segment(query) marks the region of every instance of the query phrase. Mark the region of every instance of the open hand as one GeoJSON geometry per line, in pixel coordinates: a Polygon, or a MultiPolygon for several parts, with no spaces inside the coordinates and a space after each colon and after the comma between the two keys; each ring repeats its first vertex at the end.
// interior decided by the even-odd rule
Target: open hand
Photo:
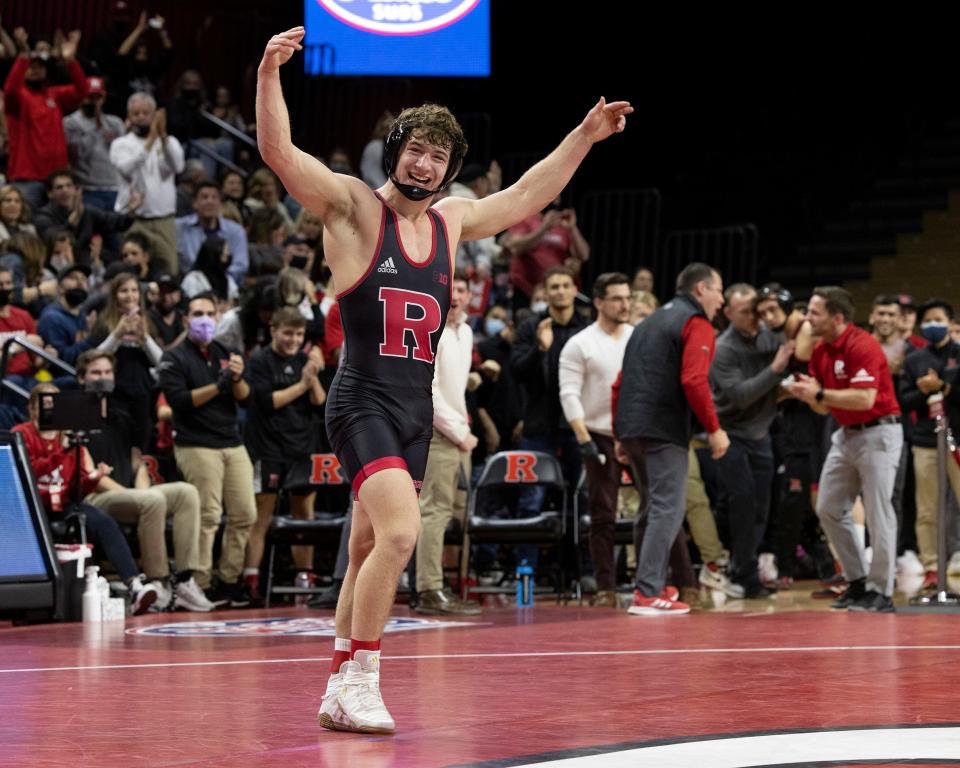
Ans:
{"type": "Polygon", "coordinates": [[[614,133],[622,132],[626,124],[626,116],[634,111],[633,107],[627,101],[622,101],[607,103],[603,96],[599,101],[588,113],[581,124],[580,129],[585,133],[592,143],[604,140],[614,133]]]}
{"type": "Polygon", "coordinates": [[[299,26],[273,36],[270,40],[265,49],[260,68],[269,72],[277,71],[281,65],[287,62],[295,52],[303,49],[301,42],[305,34],[305,27],[299,26]]]}
{"type": "Polygon", "coordinates": [[[540,351],[545,352],[550,349],[553,343],[554,337],[552,326],[552,318],[548,316],[538,323],[536,335],[540,351]]]}
{"type": "Polygon", "coordinates": [[[81,36],[81,30],[73,30],[68,35],[66,41],[61,44],[61,54],[63,59],[67,61],[71,60],[75,56],[81,36]]]}

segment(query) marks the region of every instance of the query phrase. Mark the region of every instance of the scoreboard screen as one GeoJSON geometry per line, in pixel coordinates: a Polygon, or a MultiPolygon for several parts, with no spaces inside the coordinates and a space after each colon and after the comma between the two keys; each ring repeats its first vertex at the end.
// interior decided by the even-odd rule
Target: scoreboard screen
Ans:
{"type": "Polygon", "coordinates": [[[483,77],[490,75],[490,37],[489,0],[305,0],[305,72],[312,75],[444,76],[483,77]]]}

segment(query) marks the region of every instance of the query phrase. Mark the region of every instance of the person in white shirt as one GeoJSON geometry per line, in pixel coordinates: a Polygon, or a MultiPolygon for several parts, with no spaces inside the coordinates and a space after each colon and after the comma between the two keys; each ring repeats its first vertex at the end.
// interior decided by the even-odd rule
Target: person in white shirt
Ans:
{"type": "Polygon", "coordinates": [[[455,512],[462,520],[465,512],[465,500],[458,490],[461,468],[469,478],[471,453],[479,440],[472,433],[469,426],[465,395],[470,384],[473,338],[465,310],[469,302],[468,277],[462,270],[455,270],[452,280],[451,304],[437,350],[433,383],[434,430],[420,496],[421,528],[416,549],[416,587],[418,594],[417,612],[429,615],[448,614],[475,615],[481,612],[477,602],[461,600],[443,586],[443,542],[445,529],[455,512]]]}
{"type": "Polygon", "coordinates": [[[121,181],[115,206],[116,211],[126,211],[132,193],[140,192],[144,200],[134,212],[136,221],[129,231],[139,231],[150,237],[154,245],[153,258],[161,264],[163,271],[174,275],[179,273],[175,219],[176,205],[175,176],[184,169],[184,151],[176,137],[167,135],[165,110],[158,109],[152,96],[139,92],[131,95],[127,104],[130,132],[114,140],[110,147],[110,160],[120,174],[121,181]]]}
{"type": "Polygon", "coordinates": [[[615,608],[614,528],[621,471],[619,463],[615,460],[612,421],[612,386],[621,370],[625,347],[634,327],[628,323],[630,307],[630,288],[628,276],[621,273],[604,273],[597,278],[593,286],[593,302],[598,314],[595,322],[572,337],[563,348],[559,362],[560,399],[564,414],[579,443],[587,476],[591,517],[589,546],[598,590],[592,604],[615,608]]]}

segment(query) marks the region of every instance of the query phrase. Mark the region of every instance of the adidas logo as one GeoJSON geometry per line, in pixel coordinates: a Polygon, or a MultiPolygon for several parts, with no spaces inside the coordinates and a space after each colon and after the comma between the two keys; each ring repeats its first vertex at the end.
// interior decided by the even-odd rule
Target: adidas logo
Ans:
{"type": "Polygon", "coordinates": [[[381,273],[398,274],[398,270],[396,269],[394,261],[391,256],[380,265],[377,271],[381,273]]]}

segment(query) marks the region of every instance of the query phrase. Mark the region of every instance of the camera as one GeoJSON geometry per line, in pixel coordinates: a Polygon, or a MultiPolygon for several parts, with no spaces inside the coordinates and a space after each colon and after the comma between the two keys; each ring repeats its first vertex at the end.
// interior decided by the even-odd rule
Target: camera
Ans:
{"type": "Polygon", "coordinates": [[[87,432],[102,430],[107,422],[107,400],[98,393],[79,390],[66,390],[61,392],[40,394],[38,421],[40,430],[87,432]]]}

